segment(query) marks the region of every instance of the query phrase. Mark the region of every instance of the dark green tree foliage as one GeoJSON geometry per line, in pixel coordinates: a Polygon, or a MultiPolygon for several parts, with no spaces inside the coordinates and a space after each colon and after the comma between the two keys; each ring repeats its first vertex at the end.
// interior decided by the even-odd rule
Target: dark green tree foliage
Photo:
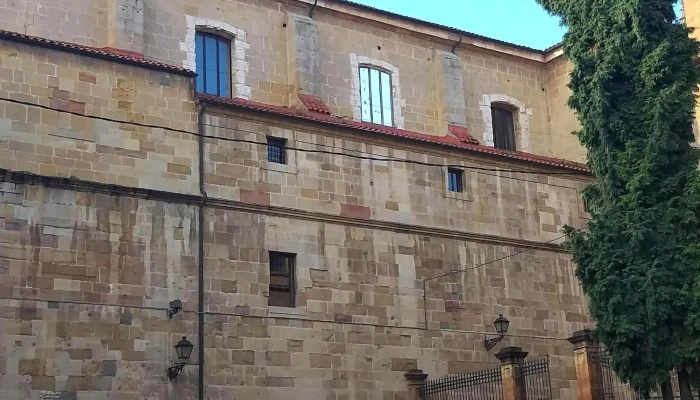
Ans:
{"type": "Polygon", "coordinates": [[[592,218],[585,232],[567,228],[568,244],[577,265],[577,274],[590,301],[590,311],[595,321],[597,338],[610,350],[614,371],[642,393],[668,379],[668,374],[675,366],[693,372],[700,357],[700,240],[698,236],[700,209],[700,188],[698,174],[698,153],[690,146],[694,139],[692,125],[696,91],[700,75],[693,61],[698,52],[698,43],[689,37],[690,31],[674,17],[674,0],[537,0],[551,13],[559,16],[569,29],[564,41],[565,54],[574,66],[569,87],[573,90],[568,104],[577,114],[582,129],[576,134],[588,151],[589,164],[598,181],[584,190],[583,195],[590,205],[592,218]]]}

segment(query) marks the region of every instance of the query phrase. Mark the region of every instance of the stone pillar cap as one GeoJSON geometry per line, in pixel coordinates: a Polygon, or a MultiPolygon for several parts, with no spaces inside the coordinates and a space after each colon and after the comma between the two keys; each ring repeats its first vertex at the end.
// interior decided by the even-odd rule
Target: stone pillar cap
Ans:
{"type": "Polygon", "coordinates": [[[416,382],[421,382],[426,380],[429,374],[425,374],[422,370],[418,369],[412,369],[408,371],[404,373],[404,375],[407,380],[416,382]]]}
{"type": "Polygon", "coordinates": [[[529,353],[524,351],[521,347],[504,347],[495,355],[501,362],[503,364],[522,362],[529,353]]]}
{"type": "Polygon", "coordinates": [[[566,339],[575,346],[582,346],[591,345],[596,342],[592,339],[592,329],[584,329],[574,332],[570,338],[566,339]]]}

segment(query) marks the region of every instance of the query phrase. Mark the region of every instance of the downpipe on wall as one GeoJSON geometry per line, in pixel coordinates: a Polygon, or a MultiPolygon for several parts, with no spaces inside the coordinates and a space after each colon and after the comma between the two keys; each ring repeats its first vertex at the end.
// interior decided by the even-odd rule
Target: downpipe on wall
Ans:
{"type": "Polygon", "coordinates": [[[199,232],[198,237],[198,331],[198,359],[199,357],[198,396],[198,400],[204,400],[204,314],[205,310],[204,305],[204,242],[205,220],[205,209],[208,196],[205,190],[204,181],[204,140],[205,132],[204,117],[206,105],[200,102],[200,108],[198,118],[198,134],[199,188],[202,200],[199,206],[198,227],[199,232]]]}

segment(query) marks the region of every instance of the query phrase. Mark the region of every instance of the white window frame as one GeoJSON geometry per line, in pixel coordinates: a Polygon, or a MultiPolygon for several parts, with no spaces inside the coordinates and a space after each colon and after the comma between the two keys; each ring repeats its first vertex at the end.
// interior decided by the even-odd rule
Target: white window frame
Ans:
{"type": "Polygon", "coordinates": [[[484,94],[480,107],[484,125],[483,144],[487,146],[494,147],[494,137],[492,119],[492,105],[496,104],[504,104],[514,109],[513,116],[515,125],[514,129],[516,144],[516,151],[527,152],[531,152],[531,142],[529,126],[530,126],[530,120],[533,114],[532,109],[526,107],[524,103],[512,97],[502,94],[492,94],[490,95],[484,94]]]}
{"type": "Polygon", "coordinates": [[[246,51],[250,48],[250,44],[246,40],[246,32],[222,21],[211,19],[198,17],[187,15],[186,20],[187,28],[185,40],[181,44],[181,50],[186,51],[186,58],[182,66],[192,71],[196,71],[196,33],[199,31],[208,32],[222,36],[231,40],[231,83],[232,90],[231,97],[247,99],[250,99],[252,92],[250,86],[246,84],[246,81],[249,68],[249,64],[246,60],[246,51]]]}
{"type": "Polygon", "coordinates": [[[399,69],[388,63],[383,61],[353,54],[350,55],[352,79],[352,96],[351,100],[353,109],[353,118],[357,121],[362,121],[360,74],[360,68],[361,66],[379,69],[389,73],[391,80],[392,97],[393,127],[404,129],[404,119],[402,115],[402,107],[405,106],[405,101],[402,97],[401,93],[399,69]]]}

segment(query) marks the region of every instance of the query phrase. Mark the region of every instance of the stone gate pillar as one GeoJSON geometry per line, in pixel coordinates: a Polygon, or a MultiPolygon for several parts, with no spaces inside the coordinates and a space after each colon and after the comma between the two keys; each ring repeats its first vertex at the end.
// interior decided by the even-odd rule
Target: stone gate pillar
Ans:
{"type": "Polygon", "coordinates": [[[501,372],[504,400],[526,400],[525,381],[523,371],[523,366],[524,360],[528,353],[523,351],[521,347],[504,347],[495,355],[501,362],[501,372]]]}
{"type": "Polygon", "coordinates": [[[602,377],[600,369],[594,364],[593,355],[599,345],[591,338],[591,330],[585,329],[574,333],[572,337],[567,340],[574,345],[574,351],[577,382],[579,390],[579,400],[603,400],[602,391],[596,388],[602,388],[602,377]]]}
{"type": "Polygon", "coordinates": [[[419,390],[422,384],[424,383],[428,376],[428,374],[425,374],[422,370],[416,369],[412,369],[404,374],[408,382],[408,396],[407,400],[420,400],[419,390]]]}

